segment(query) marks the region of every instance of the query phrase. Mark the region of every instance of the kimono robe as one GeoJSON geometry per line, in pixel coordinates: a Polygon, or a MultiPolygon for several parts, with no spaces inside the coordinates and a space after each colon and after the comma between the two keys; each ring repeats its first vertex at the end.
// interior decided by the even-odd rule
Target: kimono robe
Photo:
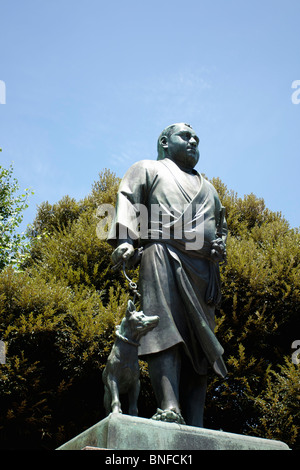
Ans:
{"type": "Polygon", "coordinates": [[[140,357],[159,352],[178,344],[182,345],[197,374],[206,374],[209,363],[218,375],[225,377],[227,372],[222,358],[223,350],[214,333],[215,321],[215,307],[220,300],[220,288],[219,265],[211,259],[211,241],[221,236],[226,243],[226,221],[222,217],[222,207],[216,191],[212,185],[195,170],[190,175],[183,171],[171,160],[166,158],[158,161],[143,160],[133,165],[124,176],[119,189],[114,218],[107,241],[114,247],[118,247],[118,239],[130,238],[136,248],[143,246],[139,276],[139,291],[141,295],[141,308],[146,315],[159,315],[160,319],[158,326],[141,339],[139,350],[140,357]]]}

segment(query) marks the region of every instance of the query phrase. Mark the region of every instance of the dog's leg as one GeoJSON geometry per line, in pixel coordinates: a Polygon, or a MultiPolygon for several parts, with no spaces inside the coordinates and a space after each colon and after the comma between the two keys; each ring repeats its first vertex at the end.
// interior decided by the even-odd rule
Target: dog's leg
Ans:
{"type": "Polygon", "coordinates": [[[132,387],[129,391],[128,393],[129,403],[129,409],[128,411],[129,415],[136,416],[138,416],[138,412],[137,403],[140,391],[140,381],[138,380],[132,387]]]}
{"type": "Polygon", "coordinates": [[[107,387],[109,388],[110,398],[111,396],[111,401],[110,405],[112,414],[113,413],[122,413],[120,400],[119,397],[119,391],[117,381],[113,378],[108,377],[107,380],[107,387]]]}
{"type": "Polygon", "coordinates": [[[107,415],[109,415],[111,411],[111,395],[108,387],[105,384],[104,389],[104,401],[103,401],[106,414],[107,415]]]}

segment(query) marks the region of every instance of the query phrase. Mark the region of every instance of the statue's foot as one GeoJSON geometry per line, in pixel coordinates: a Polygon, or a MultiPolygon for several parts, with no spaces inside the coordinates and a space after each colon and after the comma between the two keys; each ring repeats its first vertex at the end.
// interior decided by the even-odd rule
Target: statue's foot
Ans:
{"type": "Polygon", "coordinates": [[[154,420],[162,421],[167,422],[171,422],[179,424],[186,424],[181,414],[174,409],[175,408],[170,409],[162,410],[158,408],[156,414],[151,418],[154,420]]]}

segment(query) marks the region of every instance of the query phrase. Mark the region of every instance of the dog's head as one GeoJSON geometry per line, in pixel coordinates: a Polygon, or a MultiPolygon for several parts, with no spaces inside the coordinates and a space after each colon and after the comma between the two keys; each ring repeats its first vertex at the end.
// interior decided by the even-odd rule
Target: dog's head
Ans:
{"type": "Polygon", "coordinates": [[[149,316],[145,315],[142,311],[137,311],[133,302],[129,299],[128,303],[125,317],[126,327],[129,327],[130,332],[131,336],[135,338],[139,338],[143,336],[148,332],[157,326],[159,321],[159,317],[155,315],[156,316],[149,316]]]}

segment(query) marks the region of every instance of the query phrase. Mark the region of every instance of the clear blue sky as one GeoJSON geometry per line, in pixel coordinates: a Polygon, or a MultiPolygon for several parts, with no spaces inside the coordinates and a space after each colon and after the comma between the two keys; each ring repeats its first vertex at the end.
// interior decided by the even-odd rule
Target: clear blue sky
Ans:
{"type": "Polygon", "coordinates": [[[0,79],[6,83],[6,104],[0,104],[0,164],[6,167],[14,161],[15,174],[22,189],[29,186],[35,191],[25,215],[25,222],[31,223],[41,201],[57,202],[66,194],[78,200],[87,195],[102,169],[109,168],[121,177],[133,162],[143,159],[156,159],[156,140],[162,129],[171,123],[184,121],[192,125],[200,137],[200,160],[196,168],[211,178],[217,176],[240,196],[251,193],[263,198],[269,209],[282,212],[292,226],[299,226],[299,198],[300,104],[292,104],[292,82],[300,79],[300,0],[191,0],[187,2],[175,0],[109,0],[0,0],[0,79]]]}

